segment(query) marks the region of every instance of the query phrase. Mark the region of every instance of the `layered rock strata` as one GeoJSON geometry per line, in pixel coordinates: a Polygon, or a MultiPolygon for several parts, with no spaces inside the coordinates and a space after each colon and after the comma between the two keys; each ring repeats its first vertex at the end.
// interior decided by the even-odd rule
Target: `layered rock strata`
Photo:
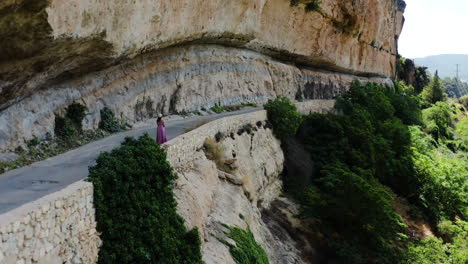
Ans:
{"type": "Polygon", "coordinates": [[[104,70],[39,91],[4,110],[0,114],[0,150],[11,150],[34,136],[43,137],[48,133],[53,134],[55,115],[63,112],[65,107],[75,101],[84,104],[88,107],[84,128],[96,128],[100,119],[100,110],[106,107],[111,108],[119,117],[130,124],[155,116],[159,113],[163,114],[188,112],[204,108],[208,109],[216,104],[223,105],[234,105],[246,102],[264,103],[268,98],[280,95],[301,99],[329,99],[344,91],[349,83],[356,79],[366,82],[375,81],[392,85],[387,78],[369,78],[299,67],[279,61],[253,51],[216,45],[190,45],[166,49],[138,57],[128,62],[114,66],[104,70]]]}
{"type": "Polygon", "coordinates": [[[86,103],[90,110],[85,126],[94,128],[99,119],[99,109],[107,105],[130,123],[152,116],[156,113],[181,112],[210,106],[215,103],[232,104],[245,100],[264,102],[267,97],[277,95],[310,98],[329,98],[345,88],[351,79],[386,82],[394,75],[397,41],[402,25],[402,9],[395,0],[322,1],[319,11],[306,12],[302,0],[298,6],[291,6],[289,0],[216,0],[210,1],[194,0],[149,0],[141,1],[119,0],[106,1],[86,0],[6,0],[0,3],[0,113],[0,152],[11,150],[34,136],[42,137],[53,132],[53,117],[73,101],[86,103]]]}

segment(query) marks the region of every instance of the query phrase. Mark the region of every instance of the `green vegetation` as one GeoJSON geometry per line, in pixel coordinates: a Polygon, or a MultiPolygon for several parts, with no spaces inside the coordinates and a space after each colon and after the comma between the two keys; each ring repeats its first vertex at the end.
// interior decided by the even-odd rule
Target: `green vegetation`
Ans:
{"type": "Polygon", "coordinates": [[[468,110],[468,95],[465,95],[463,96],[458,99],[459,103],[463,105],[466,110],[468,110]]]}
{"type": "MultiPolygon", "coordinates": [[[[376,84],[361,85],[353,82],[348,92],[338,98],[335,106],[337,114],[312,114],[303,118],[295,136],[312,158],[314,169],[313,176],[295,175],[285,175],[286,190],[300,205],[300,216],[309,225],[310,231],[318,233],[331,250],[346,263],[466,263],[468,259],[466,252],[468,241],[466,234],[455,238],[453,234],[458,232],[456,226],[464,226],[468,217],[468,157],[466,149],[468,118],[462,107],[446,103],[437,76],[424,90],[432,96],[420,96],[413,88],[397,82],[394,87],[383,87],[376,84]],[[396,197],[402,197],[411,203],[412,215],[420,214],[423,220],[435,227],[440,222],[438,232],[443,238],[416,239],[405,225],[405,221],[396,211],[396,197]],[[424,102],[427,109],[420,110],[420,101],[424,102]],[[313,177],[303,182],[302,177],[313,177]],[[452,239],[443,232],[452,234],[452,239]],[[446,223],[453,223],[454,227],[446,223]]],[[[269,118],[275,130],[284,131],[288,128],[295,132],[298,120],[285,118],[277,113],[288,112],[288,116],[299,115],[285,98],[275,102],[290,111],[277,111],[281,106],[267,108],[269,118]]],[[[280,137],[287,145],[289,135],[280,137]]]]}
{"type": "Polygon", "coordinates": [[[300,125],[302,121],[302,117],[297,111],[296,107],[288,98],[280,96],[272,100],[270,99],[264,107],[266,111],[267,109],[268,118],[272,123],[274,128],[274,132],[277,137],[281,139],[285,139],[295,135],[297,130],[300,125]]]}
{"type": "Polygon", "coordinates": [[[225,107],[221,106],[217,104],[215,104],[215,106],[210,108],[210,110],[216,113],[221,113],[226,111],[225,107]]]}
{"type": "Polygon", "coordinates": [[[237,111],[247,107],[256,107],[258,106],[254,103],[243,103],[239,105],[223,106],[217,104],[216,103],[214,107],[210,108],[210,110],[216,113],[229,112],[237,111]]]}
{"type": "Polygon", "coordinates": [[[224,225],[228,230],[226,233],[227,236],[233,240],[236,244],[232,244],[224,240],[220,240],[229,247],[230,252],[234,260],[238,264],[269,264],[268,256],[263,248],[256,242],[253,234],[250,229],[244,230],[238,227],[232,227],[224,225]]]}
{"type": "Polygon", "coordinates": [[[455,98],[459,98],[463,96],[468,96],[468,83],[463,82],[455,78],[449,78],[447,77],[442,80],[443,85],[449,97],[455,98]]]}
{"type": "Polygon", "coordinates": [[[429,84],[430,80],[430,74],[426,67],[419,66],[415,64],[413,60],[404,58],[400,56],[397,62],[397,79],[404,82],[408,85],[412,85],[417,93],[420,93],[423,89],[425,87],[429,84]]]}
{"type": "Polygon", "coordinates": [[[106,107],[105,107],[100,111],[101,119],[99,123],[99,128],[103,130],[108,132],[113,133],[119,132],[125,129],[125,125],[120,121],[115,118],[115,116],[114,112],[110,109],[106,107]]]}
{"type": "Polygon", "coordinates": [[[173,184],[176,176],[166,158],[166,154],[162,148],[146,134],[138,139],[126,138],[121,147],[100,155],[95,166],[90,168],[89,180],[94,184],[94,205],[96,209],[97,228],[101,235],[103,242],[99,252],[99,263],[153,263],[190,264],[203,263],[201,259],[200,241],[197,229],[187,231],[183,219],[176,213],[176,201],[173,194],[173,184]]]}
{"type": "Polygon", "coordinates": [[[55,134],[61,139],[65,141],[72,140],[78,136],[82,131],[82,122],[86,114],[87,108],[83,105],[75,102],[67,107],[65,117],[57,115],[55,119],[55,134]]]}
{"type": "Polygon", "coordinates": [[[417,127],[411,127],[412,141],[412,158],[417,175],[421,183],[421,186],[418,191],[418,203],[420,207],[433,222],[437,223],[443,219],[453,219],[460,217],[465,220],[468,219],[468,184],[467,180],[468,174],[467,153],[462,151],[454,152],[445,145],[434,141],[434,138],[424,133],[417,127]]]}
{"type": "Polygon", "coordinates": [[[57,115],[55,118],[55,126],[54,130],[56,138],[54,138],[50,135],[40,139],[36,137],[26,142],[26,149],[19,147],[14,152],[19,156],[16,160],[8,162],[0,162],[0,174],[10,170],[26,166],[38,161],[46,159],[50,157],[55,156],[105,136],[107,132],[100,130],[95,131],[91,130],[83,130],[82,125],[83,120],[86,114],[87,107],[78,103],[73,103],[66,108],[65,116],[57,115]]]}
{"type": "Polygon", "coordinates": [[[444,90],[440,79],[437,72],[436,72],[433,78],[430,82],[429,85],[424,88],[421,94],[422,103],[423,107],[427,107],[440,101],[444,101],[447,99],[447,95],[444,90]]]}
{"type": "Polygon", "coordinates": [[[121,131],[126,128],[122,123],[116,119],[112,111],[106,107],[101,112],[101,121],[97,130],[84,130],[82,126],[83,121],[86,115],[87,106],[74,102],[65,109],[65,115],[56,115],[55,120],[55,125],[54,129],[55,137],[49,134],[44,138],[39,139],[35,137],[26,143],[27,148],[18,147],[14,152],[19,156],[16,160],[7,162],[0,162],[0,173],[29,165],[35,162],[43,160],[63,153],[67,151],[89,143],[115,132],[121,131]]]}
{"type": "Polygon", "coordinates": [[[449,104],[445,102],[437,102],[430,107],[422,111],[423,115],[424,125],[426,130],[435,140],[444,139],[453,139],[453,131],[454,125],[453,121],[454,111],[454,106],[449,104]]]}
{"type": "Polygon", "coordinates": [[[439,230],[446,238],[451,243],[444,243],[442,239],[438,238],[430,237],[421,241],[412,243],[409,245],[407,254],[404,264],[431,264],[435,263],[454,264],[463,264],[467,263],[468,257],[468,222],[459,221],[455,222],[447,221],[443,221],[438,226],[439,230]]]}

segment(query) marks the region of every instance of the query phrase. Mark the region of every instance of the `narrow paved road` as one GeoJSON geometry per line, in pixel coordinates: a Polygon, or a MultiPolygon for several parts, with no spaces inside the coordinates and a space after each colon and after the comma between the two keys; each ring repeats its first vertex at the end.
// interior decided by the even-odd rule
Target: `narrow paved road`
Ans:
{"type": "MultiPolygon", "coordinates": [[[[119,146],[126,136],[138,137],[146,133],[155,138],[156,129],[154,125],[150,127],[144,127],[112,135],[108,137],[88,144],[60,155],[33,164],[29,166],[14,170],[8,172],[0,175],[0,214],[7,212],[19,206],[64,188],[70,184],[85,178],[88,176],[88,167],[94,164],[97,157],[101,152],[109,151],[119,146]]],[[[238,115],[260,110],[260,108],[250,108],[244,110],[200,117],[201,116],[192,117],[181,120],[166,123],[166,130],[169,140],[184,133],[185,128],[190,127],[204,120],[213,120],[228,116],[238,115]]]]}

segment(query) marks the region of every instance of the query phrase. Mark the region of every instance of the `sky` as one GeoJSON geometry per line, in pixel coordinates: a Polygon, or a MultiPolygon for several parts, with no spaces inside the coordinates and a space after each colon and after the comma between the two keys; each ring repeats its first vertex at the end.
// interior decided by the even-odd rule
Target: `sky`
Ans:
{"type": "Polygon", "coordinates": [[[468,54],[468,0],[405,0],[407,4],[405,12],[405,22],[402,33],[399,40],[399,52],[403,57],[412,58],[424,57],[432,55],[447,54],[468,54]]]}

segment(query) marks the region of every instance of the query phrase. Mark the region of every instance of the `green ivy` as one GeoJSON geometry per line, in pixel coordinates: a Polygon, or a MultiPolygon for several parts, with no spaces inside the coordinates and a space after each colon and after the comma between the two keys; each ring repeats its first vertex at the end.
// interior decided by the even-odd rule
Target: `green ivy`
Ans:
{"type": "Polygon", "coordinates": [[[98,157],[96,165],[90,168],[89,180],[94,184],[94,205],[96,209],[97,230],[101,233],[102,245],[99,252],[99,263],[124,263],[201,264],[202,262],[200,249],[201,245],[197,229],[187,231],[183,218],[178,215],[176,209],[177,204],[173,192],[173,186],[176,176],[167,160],[166,153],[155,141],[146,134],[137,140],[132,138],[126,138],[120,147],[109,153],[103,153],[98,157]]]}

